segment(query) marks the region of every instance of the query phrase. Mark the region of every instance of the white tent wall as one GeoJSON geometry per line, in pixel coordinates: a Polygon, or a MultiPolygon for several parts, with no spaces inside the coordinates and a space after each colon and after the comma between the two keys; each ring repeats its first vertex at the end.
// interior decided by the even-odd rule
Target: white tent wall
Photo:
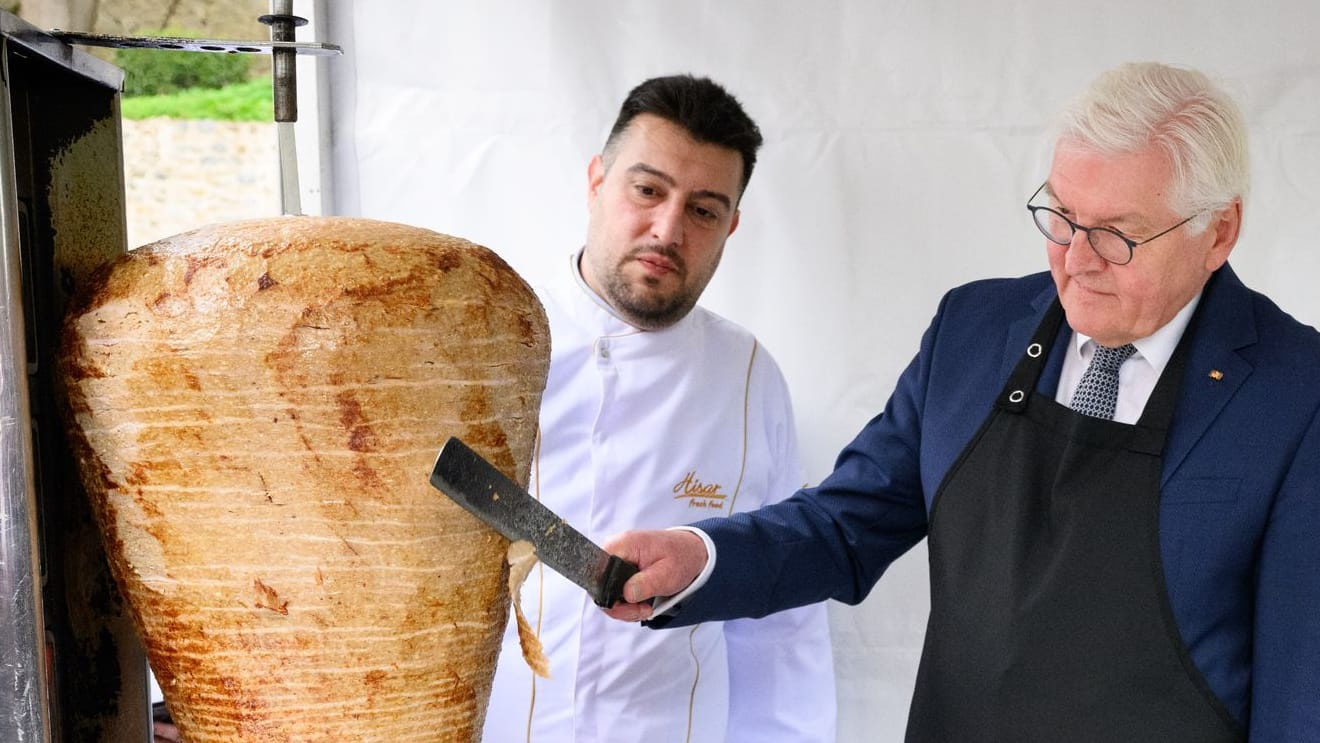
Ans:
{"type": "MultiPolygon", "coordinates": [[[[722,265],[703,303],[754,330],[779,361],[793,390],[808,476],[814,483],[830,471],[835,454],[884,404],[944,291],[968,280],[1044,270],[1044,246],[1023,205],[1048,172],[1048,152],[1041,138],[1051,115],[1099,72],[1125,61],[1156,60],[1197,67],[1223,82],[1243,106],[1251,132],[1254,183],[1233,264],[1243,279],[1310,325],[1320,324],[1320,251],[1315,250],[1315,217],[1320,208],[1320,4],[1312,0],[1112,0],[1106,3],[829,0],[789,3],[759,0],[403,2],[337,2],[323,12],[325,39],[344,46],[346,57],[329,63],[333,211],[430,227],[492,247],[533,284],[560,270],[585,233],[586,162],[597,151],[625,93],[642,78],[679,71],[709,75],[735,92],[767,138],[722,265]]],[[[900,741],[928,610],[924,545],[898,561],[861,607],[831,606],[840,694],[840,741],[900,741]]]]}

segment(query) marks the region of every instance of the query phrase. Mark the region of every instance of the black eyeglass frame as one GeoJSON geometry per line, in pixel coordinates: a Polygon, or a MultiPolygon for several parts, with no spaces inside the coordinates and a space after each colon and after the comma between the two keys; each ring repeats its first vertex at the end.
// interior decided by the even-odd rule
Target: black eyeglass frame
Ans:
{"type": "Polygon", "coordinates": [[[1115,265],[1126,265],[1132,261],[1135,247],[1146,244],[1172,232],[1186,224],[1202,212],[1196,212],[1169,228],[1151,237],[1138,241],[1132,239],[1114,229],[1107,227],[1087,227],[1074,222],[1058,211],[1050,207],[1030,204],[1048,184],[1046,180],[1028,200],[1026,207],[1032,216],[1033,222],[1044,236],[1053,243],[1063,246],[1071,246],[1072,238],[1078,231],[1086,233],[1088,244],[1096,254],[1104,260],[1115,265]],[[1105,232],[1113,235],[1127,245],[1128,251],[1127,260],[1121,262],[1113,260],[1104,255],[1097,247],[1092,237],[1094,232],[1105,232]],[[1046,211],[1056,216],[1070,226],[1071,233],[1068,241],[1062,242],[1049,234],[1039,222],[1035,214],[1040,211],[1046,211]]]}

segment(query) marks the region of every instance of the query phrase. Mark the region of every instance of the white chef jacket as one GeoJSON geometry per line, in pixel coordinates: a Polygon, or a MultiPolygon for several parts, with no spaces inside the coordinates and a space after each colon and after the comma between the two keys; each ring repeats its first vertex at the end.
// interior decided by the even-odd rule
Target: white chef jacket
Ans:
{"type": "MultiPolygon", "coordinates": [[[[661,528],[753,509],[791,494],[804,484],[789,396],[779,367],[748,331],[698,306],[674,327],[643,332],[621,321],[582,280],[575,254],[557,284],[537,291],[550,319],[552,350],[550,372],[541,407],[538,449],[532,468],[532,493],[595,542],[628,529],[661,528]]],[[[835,735],[834,677],[825,606],[818,604],[757,619],[712,623],[672,630],[653,630],[608,618],[582,589],[538,564],[523,586],[521,603],[549,658],[551,679],[536,679],[523,661],[511,618],[502,648],[484,730],[485,743],[833,743],[835,735]]]]}

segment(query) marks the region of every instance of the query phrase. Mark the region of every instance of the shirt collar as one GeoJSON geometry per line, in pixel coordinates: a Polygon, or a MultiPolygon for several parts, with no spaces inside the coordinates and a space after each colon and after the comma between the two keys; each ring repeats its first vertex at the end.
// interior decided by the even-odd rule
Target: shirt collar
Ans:
{"type": "Polygon", "coordinates": [[[577,320],[594,333],[605,336],[619,337],[651,333],[634,326],[618,314],[611,305],[588,284],[582,274],[580,264],[583,248],[569,256],[569,271],[573,280],[572,285],[565,290],[571,295],[570,306],[574,308],[572,313],[577,320]]]}
{"type": "MultiPolygon", "coordinates": [[[[1203,294],[1199,291],[1169,322],[1149,336],[1131,342],[1137,350],[1138,356],[1145,359],[1155,370],[1157,374],[1161,373],[1173,354],[1203,294]]],[[[1084,351],[1088,344],[1094,344],[1093,338],[1074,331],[1073,352],[1083,359],[1088,358],[1084,351]]]]}
{"type": "Polygon", "coordinates": [[[570,255],[569,260],[570,271],[579,289],[600,308],[616,319],[625,322],[607,301],[596,292],[586,281],[581,271],[581,260],[585,247],[570,255]]]}
{"type": "Polygon", "coordinates": [[[585,248],[581,248],[569,257],[569,269],[576,285],[584,297],[590,300],[592,309],[604,314],[607,319],[602,324],[601,332],[616,334],[626,334],[643,333],[653,337],[669,334],[693,322],[693,318],[699,308],[695,308],[673,325],[656,330],[641,329],[631,324],[616,311],[609,302],[599,295],[586,281],[581,271],[581,261],[585,248]]]}
{"type": "Polygon", "coordinates": [[[573,276],[573,280],[588,298],[617,319],[623,319],[600,294],[595,293],[595,291],[582,275],[582,252],[587,248],[578,248],[577,252],[569,256],[569,271],[573,276]]]}

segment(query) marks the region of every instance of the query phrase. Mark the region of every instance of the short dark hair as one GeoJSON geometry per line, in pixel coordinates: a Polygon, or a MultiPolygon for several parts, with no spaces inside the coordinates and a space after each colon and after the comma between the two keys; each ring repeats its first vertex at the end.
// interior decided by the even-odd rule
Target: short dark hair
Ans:
{"type": "Polygon", "coordinates": [[[741,155],[743,164],[741,188],[744,192],[750,179],[763,138],[759,128],[744,110],[736,98],[721,86],[708,78],[684,74],[651,78],[634,87],[624,101],[605,143],[606,153],[637,115],[648,114],[660,117],[681,127],[697,142],[712,144],[735,150],[741,155]]]}

